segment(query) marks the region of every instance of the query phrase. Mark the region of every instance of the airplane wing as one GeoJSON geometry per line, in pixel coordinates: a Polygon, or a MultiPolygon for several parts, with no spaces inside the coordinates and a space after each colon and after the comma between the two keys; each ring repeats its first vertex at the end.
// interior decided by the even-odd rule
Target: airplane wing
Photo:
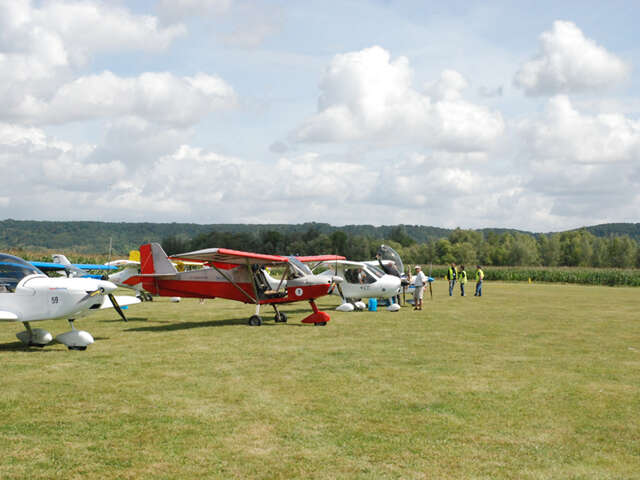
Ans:
{"type": "Polygon", "coordinates": [[[66,267],[62,264],[58,263],[49,262],[29,261],[32,265],[44,272],[51,271],[64,271],[66,267]]]}
{"type": "Polygon", "coordinates": [[[336,264],[340,265],[349,266],[357,266],[361,267],[365,265],[365,262],[359,262],[355,261],[347,260],[342,257],[342,259],[329,260],[325,261],[319,262],[319,265],[330,266],[336,265],[336,264]]]}
{"type": "Polygon", "coordinates": [[[125,259],[118,259],[120,260],[115,260],[105,263],[105,265],[110,266],[116,267],[131,266],[138,266],[140,265],[140,261],[131,260],[125,259]]]}
{"type": "Polygon", "coordinates": [[[73,264],[71,265],[75,267],[84,270],[117,270],[117,267],[113,265],[95,264],[73,264]]]}
{"type": "Polygon", "coordinates": [[[66,270],[70,266],[86,271],[89,270],[117,270],[117,267],[108,265],[92,264],[74,264],[66,265],[59,263],[52,262],[48,262],[30,261],[30,263],[42,271],[59,271],[66,270]]]}
{"type": "Polygon", "coordinates": [[[12,312],[6,311],[1,311],[0,309],[0,321],[19,321],[19,319],[17,315],[12,312]]]}
{"type": "Polygon", "coordinates": [[[276,255],[271,255],[240,251],[223,248],[211,248],[174,255],[170,258],[173,260],[194,260],[209,263],[220,264],[239,265],[248,263],[262,265],[275,265],[287,263],[289,261],[287,257],[276,255]]]}
{"type": "Polygon", "coordinates": [[[342,261],[346,260],[346,257],[337,255],[318,255],[314,256],[295,256],[298,260],[304,263],[312,263],[333,262],[338,261],[342,260],[342,261]]]}

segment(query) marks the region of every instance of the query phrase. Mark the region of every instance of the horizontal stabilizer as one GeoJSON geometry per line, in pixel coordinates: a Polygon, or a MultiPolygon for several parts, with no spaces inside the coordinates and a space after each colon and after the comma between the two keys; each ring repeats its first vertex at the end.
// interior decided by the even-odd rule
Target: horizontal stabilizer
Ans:
{"type": "MultiPolygon", "coordinates": [[[[116,301],[120,307],[140,303],[141,301],[140,299],[134,296],[115,296],[116,301]]],[[[105,296],[102,304],[99,309],[114,308],[114,307],[108,296],[105,296]]]]}

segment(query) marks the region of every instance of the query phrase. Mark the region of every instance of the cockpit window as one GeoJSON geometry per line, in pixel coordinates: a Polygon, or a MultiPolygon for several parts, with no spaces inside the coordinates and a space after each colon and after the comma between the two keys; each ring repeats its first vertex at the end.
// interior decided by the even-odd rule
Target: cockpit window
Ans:
{"type": "Polygon", "coordinates": [[[380,278],[386,274],[378,267],[372,265],[368,265],[368,267],[373,274],[374,275],[378,278],[380,278]]]}
{"type": "Polygon", "coordinates": [[[293,278],[299,278],[308,275],[312,275],[312,273],[308,266],[301,262],[295,257],[290,256],[286,258],[288,258],[290,266],[291,266],[290,271],[288,278],[292,279],[293,278]]]}
{"type": "Polygon", "coordinates": [[[14,256],[4,254],[0,254],[0,285],[2,285],[6,288],[13,290],[23,278],[29,275],[37,274],[44,275],[41,271],[28,262],[14,256]]]}

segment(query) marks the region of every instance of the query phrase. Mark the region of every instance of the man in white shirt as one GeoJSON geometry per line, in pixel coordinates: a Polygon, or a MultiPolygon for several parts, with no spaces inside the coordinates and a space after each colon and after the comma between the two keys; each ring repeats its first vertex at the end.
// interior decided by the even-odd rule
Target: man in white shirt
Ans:
{"type": "Polygon", "coordinates": [[[415,276],[413,280],[414,290],[414,310],[422,310],[423,303],[423,299],[424,287],[427,281],[426,275],[421,271],[421,267],[417,264],[415,267],[415,276]]]}

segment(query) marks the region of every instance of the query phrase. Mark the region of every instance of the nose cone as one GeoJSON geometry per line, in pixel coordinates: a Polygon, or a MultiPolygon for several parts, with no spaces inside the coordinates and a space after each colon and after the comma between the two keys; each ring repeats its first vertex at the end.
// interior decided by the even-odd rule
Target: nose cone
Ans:
{"type": "Polygon", "coordinates": [[[389,292],[393,292],[393,294],[395,294],[399,292],[401,284],[401,279],[398,277],[390,275],[385,275],[384,280],[385,287],[389,292]]]}
{"type": "Polygon", "coordinates": [[[104,280],[100,280],[99,283],[98,288],[104,291],[105,294],[109,294],[113,292],[117,289],[117,286],[113,283],[109,281],[104,280]]]}

